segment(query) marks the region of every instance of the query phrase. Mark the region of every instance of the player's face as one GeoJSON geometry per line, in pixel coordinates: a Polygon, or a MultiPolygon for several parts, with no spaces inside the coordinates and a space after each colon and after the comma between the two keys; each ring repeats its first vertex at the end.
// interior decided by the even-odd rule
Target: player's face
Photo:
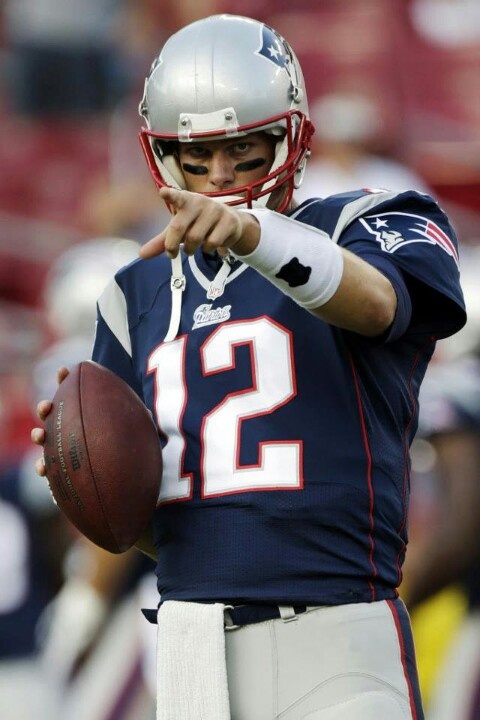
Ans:
{"type": "Polygon", "coordinates": [[[179,143],[178,155],[180,164],[185,180],[187,189],[192,192],[203,193],[231,190],[234,195],[234,189],[256,181],[267,175],[274,159],[274,138],[262,132],[258,132],[239,138],[202,142],[179,143]]]}

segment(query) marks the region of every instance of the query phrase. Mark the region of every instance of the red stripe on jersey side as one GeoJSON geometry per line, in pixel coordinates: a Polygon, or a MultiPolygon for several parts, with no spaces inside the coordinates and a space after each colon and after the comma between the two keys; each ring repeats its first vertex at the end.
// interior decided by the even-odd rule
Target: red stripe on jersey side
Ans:
{"type": "MultiPolygon", "coordinates": [[[[408,379],[408,389],[411,406],[410,418],[405,427],[404,434],[404,472],[402,498],[403,510],[403,518],[397,533],[401,539],[407,522],[408,510],[407,498],[409,491],[409,454],[410,450],[409,433],[412,424],[417,412],[418,408],[413,389],[413,377],[420,358],[429,345],[436,342],[435,336],[430,336],[425,344],[414,356],[408,379]]],[[[402,547],[397,556],[398,585],[400,585],[402,577],[401,562],[401,558],[405,555],[406,545],[403,541],[402,547]]]]}
{"type": "MultiPolygon", "coordinates": [[[[417,352],[413,360],[412,366],[409,374],[408,383],[408,389],[411,407],[410,418],[405,427],[404,434],[404,469],[403,480],[402,499],[403,515],[401,524],[397,532],[401,540],[407,521],[407,497],[409,490],[409,454],[410,450],[409,437],[409,431],[417,411],[417,405],[414,394],[412,384],[415,368],[417,367],[420,357],[420,352],[417,352]]],[[[397,557],[398,584],[400,584],[402,578],[401,563],[401,559],[405,552],[406,548],[405,542],[403,542],[402,547],[397,557]]]]}
{"type": "MultiPolygon", "coordinates": [[[[353,357],[350,353],[350,362],[354,384],[364,447],[367,460],[367,467],[366,478],[369,495],[369,541],[370,547],[369,560],[372,570],[372,579],[378,575],[378,571],[375,564],[374,557],[375,551],[374,528],[374,495],[372,475],[372,457],[364,413],[358,377],[353,357]]],[[[371,601],[376,601],[376,594],[374,585],[371,580],[369,584],[372,596],[371,601]]]]}
{"type": "Polygon", "coordinates": [[[405,646],[402,632],[400,619],[393,600],[386,600],[387,603],[390,609],[394,622],[397,634],[400,650],[401,661],[405,679],[407,685],[409,698],[409,703],[411,711],[412,720],[418,720],[418,716],[414,697],[414,693],[410,677],[408,671],[405,652],[405,646]]]}

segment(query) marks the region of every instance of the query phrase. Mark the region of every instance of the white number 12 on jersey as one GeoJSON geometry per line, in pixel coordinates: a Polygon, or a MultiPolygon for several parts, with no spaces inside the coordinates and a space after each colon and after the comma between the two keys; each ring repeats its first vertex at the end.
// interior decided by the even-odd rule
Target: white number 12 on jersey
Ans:
{"type": "MultiPolygon", "coordinates": [[[[291,334],[266,316],[259,319],[222,324],[210,335],[199,350],[203,376],[229,371],[235,367],[235,347],[247,344],[250,348],[252,387],[228,395],[204,417],[201,428],[201,495],[205,497],[259,490],[300,489],[303,483],[301,440],[258,441],[258,464],[240,466],[240,442],[242,421],[271,413],[290,401],[296,394],[295,378],[291,334]]],[[[162,453],[164,466],[159,503],[192,498],[194,477],[184,471],[183,464],[187,441],[183,432],[182,421],[188,398],[185,376],[185,356],[187,337],[183,335],[172,342],[161,344],[150,356],[147,371],[155,373],[155,409],[158,425],[169,439],[162,453]]]]}

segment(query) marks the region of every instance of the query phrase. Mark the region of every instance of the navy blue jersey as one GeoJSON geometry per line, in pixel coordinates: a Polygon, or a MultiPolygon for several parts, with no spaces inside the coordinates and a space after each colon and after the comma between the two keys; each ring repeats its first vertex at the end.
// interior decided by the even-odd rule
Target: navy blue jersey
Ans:
{"type": "Polygon", "coordinates": [[[182,261],[186,280],[179,331],[174,341],[164,342],[171,314],[170,263],[165,256],[135,262],[119,272],[101,298],[93,359],[116,371],[138,392],[157,420],[163,444],[164,470],[158,507],[152,522],[158,557],[158,588],[164,600],[337,604],[395,597],[406,545],[410,463],[409,447],[417,426],[417,399],[419,387],[437,339],[455,332],[466,321],[457,268],[457,240],[443,213],[429,197],[413,193],[360,193],[304,202],[291,217],[330,233],[333,240],[374,264],[390,278],[399,295],[407,288],[413,307],[405,321],[381,338],[370,339],[333,327],[306,311],[256,272],[239,261],[232,265],[222,293],[211,291],[219,263],[200,252],[182,261]]]}

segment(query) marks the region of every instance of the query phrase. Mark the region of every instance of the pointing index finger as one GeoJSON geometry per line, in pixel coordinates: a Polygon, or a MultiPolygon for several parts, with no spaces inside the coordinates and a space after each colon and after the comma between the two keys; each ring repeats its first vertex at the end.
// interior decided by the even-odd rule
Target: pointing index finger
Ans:
{"type": "Polygon", "coordinates": [[[159,192],[161,197],[167,204],[171,206],[175,209],[179,209],[184,206],[185,198],[185,194],[182,190],[178,190],[174,188],[168,187],[162,187],[159,192]]]}

